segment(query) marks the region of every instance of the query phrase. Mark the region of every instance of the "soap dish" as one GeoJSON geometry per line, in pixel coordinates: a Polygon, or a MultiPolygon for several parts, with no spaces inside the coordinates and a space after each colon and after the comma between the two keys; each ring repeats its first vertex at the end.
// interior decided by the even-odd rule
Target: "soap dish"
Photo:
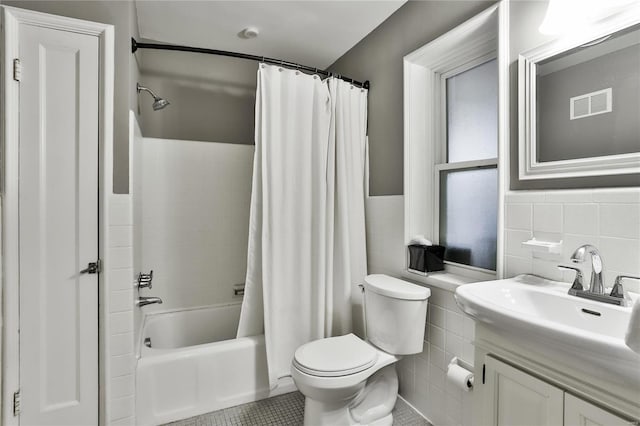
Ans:
{"type": "Polygon", "coordinates": [[[522,245],[526,247],[531,248],[534,252],[538,252],[554,254],[560,254],[562,251],[562,245],[563,241],[555,242],[539,240],[533,238],[529,240],[522,242],[522,245]]]}

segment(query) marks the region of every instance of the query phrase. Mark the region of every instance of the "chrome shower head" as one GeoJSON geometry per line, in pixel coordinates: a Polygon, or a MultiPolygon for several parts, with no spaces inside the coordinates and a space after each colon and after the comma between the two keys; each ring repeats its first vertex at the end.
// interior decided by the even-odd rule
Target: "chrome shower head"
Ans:
{"type": "Polygon", "coordinates": [[[137,84],[137,93],[140,93],[141,91],[145,91],[149,93],[154,99],[154,101],[152,105],[153,110],[156,111],[160,110],[170,105],[170,102],[167,100],[158,96],[152,91],[148,88],[141,86],[138,82],[137,84]]]}
{"type": "Polygon", "coordinates": [[[170,102],[163,98],[155,98],[154,103],[153,101],[152,107],[154,111],[160,110],[164,108],[170,104],[170,102]]]}

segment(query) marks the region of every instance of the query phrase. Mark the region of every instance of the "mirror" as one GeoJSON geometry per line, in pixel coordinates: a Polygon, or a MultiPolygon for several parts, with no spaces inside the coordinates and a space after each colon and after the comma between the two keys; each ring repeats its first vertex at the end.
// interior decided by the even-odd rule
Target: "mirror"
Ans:
{"type": "Polygon", "coordinates": [[[640,13],[629,11],[602,21],[573,39],[561,39],[521,54],[519,58],[519,89],[520,179],[538,179],[640,173],[640,13]]]}

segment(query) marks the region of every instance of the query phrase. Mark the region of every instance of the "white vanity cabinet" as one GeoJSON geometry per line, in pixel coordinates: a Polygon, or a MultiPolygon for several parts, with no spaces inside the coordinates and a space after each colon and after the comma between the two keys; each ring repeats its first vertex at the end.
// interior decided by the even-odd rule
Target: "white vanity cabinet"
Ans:
{"type": "Polygon", "coordinates": [[[482,401],[482,412],[479,425],[511,426],[523,425],[552,426],[564,425],[569,426],[606,426],[629,425],[634,423],[575,396],[558,387],[491,356],[484,356],[483,368],[483,383],[481,387],[475,387],[480,393],[479,397],[482,401]]]}
{"type": "Polygon", "coordinates": [[[494,358],[487,356],[484,363],[484,385],[481,393],[484,400],[485,414],[481,425],[497,425],[504,426],[527,425],[554,426],[563,424],[563,391],[560,389],[494,358]]]}
{"type": "Polygon", "coordinates": [[[564,398],[564,425],[577,426],[614,426],[636,424],[638,422],[633,422],[618,416],[566,392],[564,398]]]}

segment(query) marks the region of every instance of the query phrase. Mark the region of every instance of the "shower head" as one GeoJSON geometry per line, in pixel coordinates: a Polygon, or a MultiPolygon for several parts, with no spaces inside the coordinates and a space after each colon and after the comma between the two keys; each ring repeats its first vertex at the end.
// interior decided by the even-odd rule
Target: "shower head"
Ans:
{"type": "Polygon", "coordinates": [[[137,93],[140,93],[141,91],[145,91],[149,93],[154,99],[154,101],[152,105],[153,110],[156,111],[160,110],[164,108],[170,104],[171,103],[167,100],[158,96],[152,91],[148,88],[141,86],[138,82],[137,85],[137,93]]]}
{"type": "Polygon", "coordinates": [[[170,104],[170,102],[163,98],[155,98],[154,103],[153,101],[152,107],[154,111],[160,110],[164,108],[170,104]]]}

